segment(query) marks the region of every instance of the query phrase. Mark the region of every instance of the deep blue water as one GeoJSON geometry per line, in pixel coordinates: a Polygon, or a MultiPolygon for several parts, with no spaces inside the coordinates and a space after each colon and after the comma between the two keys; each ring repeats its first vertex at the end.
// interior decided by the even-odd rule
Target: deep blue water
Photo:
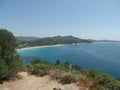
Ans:
{"type": "Polygon", "coordinates": [[[120,78],[120,42],[95,42],[93,43],[84,44],[78,45],[68,45],[56,47],[53,47],[41,48],[26,50],[18,51],[19,55],[22,57],[25,62],[25,63],[29,63],[32,59],[36,58],[40,58],[46,61],[53,63],[58,59],[59,59],[63,62],[67,61],[68,62],[73,64],[77,64],[84,68],[88,69],[89,68],[95,68],[100,71],[110,74],[116,78],[120,78]]]}

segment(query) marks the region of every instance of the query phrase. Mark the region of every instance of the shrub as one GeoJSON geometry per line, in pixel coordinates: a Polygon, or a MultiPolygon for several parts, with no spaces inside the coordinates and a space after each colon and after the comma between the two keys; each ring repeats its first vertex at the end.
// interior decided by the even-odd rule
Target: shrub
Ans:
{"type": "Polygon", "coordinates": [[[55,63],[55,65],[60,65],[61,63],[61,62],[58,58],[55,63]]]}
{"type": "Polygon", "coordinates": [[[90,90],[94,90],[95,85],[94,84],[94,80],[93,82],[92,78],[90,78],[85,75],[80,75],[76,78],[76,82],[77,81],[79,86],[81,87],[88,88],[90,90]]]}
{"type": "Polygon", "coordinates": [[[35,68],[35,69],[32,70],[31,74],[33,74],[37,76],[43,76],[47,75],[47,71],[35,68]]]}
{"type": "Polygon", "coordinates": [[[101,73],[94,69],[90,69],[89,72],[89,74],[88,75],[93,78],[93,79],[95,83],[95,90],[102,90],[101,87],[105,89],[106,90],[106,89],[113,90],[119,90],[120,86],[120,82],[111,76],[110,75],[101,73]]]}
{"type": "Polygon", "coordinates": [[[79,65],[75,64],[71,66],[73,67],[72,68],[76,70],[80,70],[81,68],[79,65]]]}
{"type": "Polygon", "coordinates": [[[27,71],[29,73],[31,73],[33,69],[34,66],[30,64],[28,65],[26,65],[27,71]]]}
{"type": "Polygon", "coordinates": [[[35,59],[31,61],[31,64],[37,64],[45,62],[40,59],[35,59]]]}
{"type": "Polygon", "coordinates": [[[15,57],[14,55],[11,59],[11,61],[8,66],[9,70],[9,78],[13,78],[17,76],[18,71],[20,71],[22,67],[22,60],[17,58],[17,56],[15,57]]]}
{"type": "Polygon", "coordinates": [[[21,59],[19,58],[15,50],[18,45],[18,44],[15,37],[14,37],[12,33],[4,29],[0,29],[0,59],[2,59],[0,65],[1,63],[0,67],[1,67],[0,71],[1,70],[0,74],[1,78],[0,79],[8,79],[16,77],[19,70],[20,70],[22,63],[21,59]]]}
{"type": "Polygon", "coordinates": [[[43,76],[48,74],[49,70],[51,67],[50,65],[46,64],[35,64],[30,66],[29,67],[29,73],[33,74],[37,76],[43,76]]]}
{"type": "Polygon", "coordinates": [[[50,69],[49,74],[52,80],[53,79],[60,79],[63,75],[64,72],[57,70],[51,70],[50,69]]]}
{"type": "Polygon", "coordinates": [[[66,75],[60,78],[60,82],[63,84],[69,84],[75,81],[74,77],[73,77],[70,75],[66,75]]]}
{"type": "Polygon", "coordinates": [[[5,79],[7,78],[8,73],[8,69],[7,65],[6,65],[4,60],[0,60],[0,82],[1,82],[5,79]]]}
{"type": "Polygon", "coordinates": [[[70,63],[68,62],[66,62],[62,65],[69,66],[70,66],[70,63]]]}

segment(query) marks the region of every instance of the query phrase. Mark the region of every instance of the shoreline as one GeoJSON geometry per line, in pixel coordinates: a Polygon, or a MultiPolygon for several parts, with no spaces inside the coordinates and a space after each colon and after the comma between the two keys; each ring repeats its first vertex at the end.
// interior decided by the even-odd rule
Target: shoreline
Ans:
{"type": "Polygon", "coordinates": [[[79,45],[84,44],[86,43],[81,43],[77,44],[73,43],[74,44],[62,44],[50,45],[37,46],[28,47],[30,46],[18,49],[15,50],[18,51],[33,49],[40,48],[55,47],[68,45],[79,45]]]}
{"type": "Polygon", "coordinates": [[[32,49],[43,48],[52,47],[65,46],[65,44],[58,44],[56,45],[49,45],[39,46],[27,47],[19,49],[16,49],[16,51],[19,51],[32,49]]]}

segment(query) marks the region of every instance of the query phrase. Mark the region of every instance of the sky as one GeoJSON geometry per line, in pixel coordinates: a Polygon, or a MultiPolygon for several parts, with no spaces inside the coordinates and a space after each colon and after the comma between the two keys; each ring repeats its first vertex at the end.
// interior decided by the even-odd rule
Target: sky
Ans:
{"type": "Polygon", "coordinates": [[[29,36],[44,37],[48,37],[60,35],[62,36],[71,35],[81,38],[88,39],[93,39],[97,40],[102,39],[116,40],[120,40],[120,0],[0,0],[0,28],[2,28],[6,29],[10,31],[16,36],[29,36]]]}

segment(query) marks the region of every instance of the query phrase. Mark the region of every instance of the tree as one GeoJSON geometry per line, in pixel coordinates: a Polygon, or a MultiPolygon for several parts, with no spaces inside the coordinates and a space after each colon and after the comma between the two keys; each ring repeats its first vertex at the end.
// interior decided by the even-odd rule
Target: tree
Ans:
{"type": "Polygon", "coordinates": [[[40,59],[35,59],[31,61],[31,64],[37,64],[42,63],[44,62],[40,59]]]}
{"type": "Polygon", "coordinates": [[[59,59],[57,59],[55,65],[60,65],[61,63],[59,59]]]}
{"type": "Polygon", "coordinates": [[[6,60],[8,60],[12,58],[10,57],[16,53],[15,49],[17,46],[18,45],[16,39],[11,32],[8,31],[4,29],[0,29],[0,55],[1,59],[6,60]]]}
{"type": "MultiPolygon", "coordinates": [[[[15,48],[16,50],[17,44],[18,46],[16,39],[11,32],[8,31],[4,29],[0,29],[0,61],[2,62],[2,66],[1,69],[3,66],[8,68],[8,72],[6,73],[6,77],[7,79],[13,76],[16,76],[17,73],[19,69],[18,69],[22,62],[20,58],[18,58],[18,53],[17,55],[15,48]]],[[[0,75],[3,75],[3,73],[0,73],[0,75]]],[[[1,70],[3,70],[2,68],[1,70]]]]}

